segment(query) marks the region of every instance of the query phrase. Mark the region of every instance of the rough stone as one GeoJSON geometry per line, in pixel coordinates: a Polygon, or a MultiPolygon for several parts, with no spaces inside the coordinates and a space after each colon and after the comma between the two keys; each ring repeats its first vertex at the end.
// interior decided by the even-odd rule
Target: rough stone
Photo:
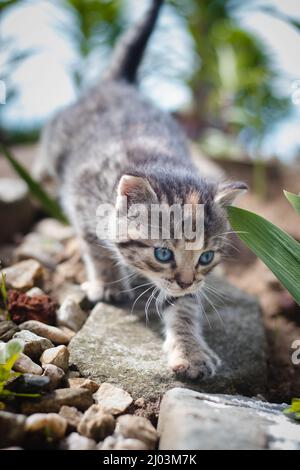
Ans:
{"type": "Polygon", "coordinates": [[[10,340],[19,329],[18,327],[14,322],[10,321],[1,321],[0,324],[0,340],[6,342],[10,340]]]}
{"type": "Polygon", "coordinates": [[[282,450],[300,450],[300,440],[299,425],[285,416],[282,412],[287,405],[277,405],[239,396],[204,394],[181,388],[174,388],[166,393],[161,404],[158,426],[160,437],[159,450],[259,450],[263,449],[282,450]]]}
{"type": "Polygon", "coordinates": [[[27,259],[16,264],[3,270],[6,276],[6,282],[7,288],[11,288],[20,290],[25,291],[35,286],[35,284],[41,282],[43,275],[43,269],[40,263],[33,259],[27,259]]]}
{"type": "Polygon", "coordinates": [[[27,433],[40,433],[46,431],[48,436],[50,436],[52,440],[57,440],[62,439],[65,435],[67,427],[67,423],[66,419],[59,415],[54,413],[37,413],[27,417],[25,427],[27,433]]]}
{"type": "Polygon", "coordinates": [[[135,416],[127,414],[117,418],[116,433],[121,435],[125,438],[130,439],[136,439],[141,441],[146,444],[147,449],[154,449],[158,439],[158,435],[156,430],[149,420],[143,417],[135,416]]]}
{"type": "Polygon", "coordinates": [[[100,385],[96,382],[89,379],[82,378],[78,377],[73,377],[75,378],[69,378],[68,381],[70,388],[85,388],[89,390],[93,393],[94,393],[98,390],[100,385]]]}
{"type": "Polygon", "coordinates": [[[100,441],[104,439],[109,435],[113,434],[115,427],[115,419],[111,414],[106,412],[104,408],[100,405],[95,404],[91,406],[84,414],[78,425],[78,431],[81,435],[100,441]]]}
{"type": "Polygon", "coordinates": [[[86,314],[75,301],[72,297],[67,297],[63,302],[61,306],[57,312],[57,321],[58,325],[67,327],[74,331],[78,332],[88,317],[86,314]]]}
{"type": "Polygon", "coordinates": [[[144,304],[140,310],[142,317],[138,314],[132,315],[130,311],[99,303],[93,310],[83,328],[72,340],[69,346],[71,355],[70,360],[77,368],[81,375],[100,382],[109,381],[127,390],[134,398],[157,399],[167,390],[176,386],[185,386],[196,390],[217,393],[241,394],[251,396],[265,393],[266,385],[266,371],[265,336],[259,306],[255,299],[233,287],[223,280],[214,278],[214,288],[224,297],[224,306],[216,306],[217,312],[209,305],[204,306],[210,325],[204,320],[204,332],[208,343],[222,359],[222,366],[218,371],[216,376],[211,379],[185,383],[179,381],[167,367],[165,355],[162,350],[161,325],[150,311],[148,328],[144,316],[144,304]]]}
{"type": "Polygon", "coordinates": [[[67,421],[68,425],[68,431],[72,431],[76,430],[83,415],[83,413],[79,411],[74,407],[66,406],[62,406],[59,412],[59,415],[63,417],[67,421]]]}
{"type": "Polygon", "coordinates": [[[93,404],[92,394],[88,390],[84,389],[74,389],[67,388],[63,389],[58,389],[51,393],[43,396],[41,398],[33,400],[23,400],[21,407],[23,413],[27,415],[34,413],[58,413],[61,407],[65,405],[67,406],[74,407],[82,411],[84,411],[88,408],[93,404]]]}
{"type": "Polygon", "coordinates": [[[65,376],[65,372],[60,368],[53,364],[45,364],[44,369],[43,376],[48,377],[49,381],[48,390],[52,391],[59,387],[61,383],[65,376]]]}
{"type": "Polygon", "coordinates": [[[68,368],[69,356],[69,351],[67,347],[63,345],[53,348],[47,349],[42,355],[40,359],[43,366],[47,364],[51,364],[55,365],[60,368],[66,372],[68,368]]]}
{"type": "Polygon", "coordinates": [[[70,337],[65,333],[58,328],[35,320],[29,320],[19,325],[20,330],[27,330],[40,336],[48,339],[54,344],[62,345],[66,345],[70,342],[70,337]]]}
{"type": "Polygon", "coordinates": [[[13,369],[18,372],[24,373],[28,373],[38,375],[42,375],[43,371],[43,370],[39,365],[32,361],[29,357],[22,353],[21,353],[18,359],[17,360],[14,364],[13,369]]]}
{"type": "Polygon", "coordinates": [[[126,411],[133,401],[132,397],[124,390],[109,383],[102,383],[97,392],[93,396],[96,403],[99,404],[109,413],[116,415],[120,414],[126,411]]]}
{"type": "Polygon", "coordinates": [[[49,348],[53,348],[53,344],[47,339],[37,335],[27,330],[23,330],[14,334],[14,338],[20,340],[24,345],[24,353],[28,356],[33,359],[38,358],[49,348]]]}
{"type": "Polygon", "coordinates": [[[58,241],[53,238],[49,237],[36,233],[30,233],[25,236],[23,241],[16,251],[16,255],[19,260],[25,260],[29,258],[33,258],[39,262],[43,265],[49,268],[55,268],[57,263],[64,252],[64,245],[58,241]]]}
{"type": "Polygon", "coordinates": [[[82,436],[75,432],[73,432],[64,439],[60,444],[60,449],[63,450],[96,450],[96,442],[92,439],[82,436]]]}
{"type": "Polygon", "coordinates": [[[101,443],[97,446],[99,450],[148,450],[147,445],[143,442],[141,440],[128,438],[129,439],[125,439],[121,437],[117,436],[110,436],[105,439],[103,443],[101,443]]]}
{"type": "Polygon", "coordinates": [[[18,445],[22,444],[25,432],[25,425],[26,417],[23,415],[11,413],[10,412],[0,411],[0,448],[9,446],[18,445]]]}

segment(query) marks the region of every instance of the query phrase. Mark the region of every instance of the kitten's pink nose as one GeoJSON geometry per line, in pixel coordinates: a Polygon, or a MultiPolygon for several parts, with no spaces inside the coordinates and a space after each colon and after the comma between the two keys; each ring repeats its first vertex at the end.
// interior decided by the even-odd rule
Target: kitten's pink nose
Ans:
{"type": "Polygon", "coordinates": [[[184,279],[179,276],[181,275],[176,275],[175,278],[176,281],[180,288],[181,287],[183,289],[187,289],[189,287],[193,284],[193,280],[188,279],[184,279]]]}

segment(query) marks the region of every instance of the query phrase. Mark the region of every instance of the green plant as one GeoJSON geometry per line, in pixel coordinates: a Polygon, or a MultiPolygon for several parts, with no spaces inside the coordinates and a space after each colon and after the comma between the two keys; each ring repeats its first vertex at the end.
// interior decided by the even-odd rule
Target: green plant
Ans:
{"type": "MultiPolygon", "coordinates": [[[[228,207],[228,212],[229,220],[233,229],[237,232],[239,236],[246,244],[269,268],[290,293],[300,306],[300,243],[278,227],[262,217],[252,212],[236,207],[228,207]]],[[[294,208],[299,211],[300,203],[300,196],[290,193],[284,192],[287,198],[294,208]]]]}
{"type": "Polygon", "coordinates": [[[16,393],[9,390],[5,388],[10,380],[19,376],[22,375],[21,373],[12,371],[13,366],[19,357],[23,350],[23,345],[20,341],[16,339],[12,339],[7,343],[1,343],[0,346],[0,398],[11,397],[25,397],[36,398],[40,396],[39,394],[30,394],[16,393]]]}
{"type": "MultiPolygon", "coordinates": [[[[3,306],[3,308],[0,307],[0,314],[4,315],[6,320],[11,320],[10,315],[8,307],[8,298],[6,284],[6,274],[2,271],[1,270],[0,277],[0,293],[3,306]]],[[[1,263],[0,266],[1,268],[1,263]]]]}
{"type": "Polygon", "coordinates": [[[298,421],[300,421],[300,399],[298,398],[294,398],[290,407],[285,409],[283,412],[283,413],[292,418],[298,421]]]}
{"type": "Polygon", "coordinates": [[[47,193],[42,187],[40,183],[33,179],[26,169],[17,161],[8,149],[4,146],[0,144],[0,150],[13,168],[25,183],[26,183],[29,190],[33,197],[35,197],[40,203],[45,211],[49,213],[50,215],[64,223],[67,223],[67,220],[62,211],[58,203],[51,197],[47,193]]]}

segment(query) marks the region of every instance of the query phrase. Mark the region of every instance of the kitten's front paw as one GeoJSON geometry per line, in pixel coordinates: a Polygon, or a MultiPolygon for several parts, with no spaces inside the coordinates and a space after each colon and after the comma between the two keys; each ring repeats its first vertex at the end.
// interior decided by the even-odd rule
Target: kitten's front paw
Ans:
{"type": "Polygon", "coordinates": [[[211,350],[207,350],[199,349],[198,351],[194,351],[188,355],[171,354],[169,358],[169,366],[180,378],[185,379],[194,380],[198,378],[205,379],[214,376],[218,367],[221,365],[221,361],[217,355],[211,350]]]}
{"type": "Polygon", "coordinates": [[[90,302],[95,303],[103,299],[104,288],[102,283],[100,282],[88,282],[88,281],[81,284],[81,288],[86,294],[90,302]]]}
{"type": "Polygon", "coordinates": [[[86,282],[81,285],[81,288],[85,291],[88,298],[92,303],[103,301],[113,303],[123,303],[130,298],[127,294],[121,291],[114,286],[106,285],[99,281],[94,283],[86,282]]]}

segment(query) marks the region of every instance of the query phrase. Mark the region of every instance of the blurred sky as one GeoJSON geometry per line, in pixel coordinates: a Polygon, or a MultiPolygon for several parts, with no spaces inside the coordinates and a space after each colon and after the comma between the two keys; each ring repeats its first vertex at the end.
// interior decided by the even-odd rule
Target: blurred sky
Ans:
{"type": "MultiPolygon", "coordinates": [[[[21,5],[11,8],[2,20],[1,27],[1,38],[14,38],[16,50],[33,49],[34,54],[18,67],[12,79],[19,91],[18,96],[10,106],[5,107],[3,115],[8,125],[24,126],[43,121],[56,110],[74,100],[76,95],[70,72],[72,65],[76,60],[76,53],[72,45],[68,40],[67,29],[72,20],[61,7],[62,2],[55,0],[25,0],[21,5]]],[[[242,8],[238,17],[242,25],[254,32],[265,40],[275,64],[282,73],[282,79],[279,84],[280,93],[292,97],[294,91],[292,87],[296,80],[300,80],[300,34],[287,23],[256,10],[250,6],[259,4],[275,6],[284,13],[300,20],[300,0],[255,0],[246,2],[242,1],[243,7],[246,3],[248,8],[242,8]]],[[[150,47],[149,56],[155,56],[155,51],[159,48],[167,51],[169,61],[172,65],[172,70],[177,70],[178,74],[184,74],[192,67],[193,57],[190,40],[183,27],[182,21],[168,7],[163,10],[157,30],[150,47]]],[[[189,90],[181,81],[172,79],[172,73],[159,74],[154,70],[149,70],[150,59],[145,62],[142,85],[143,91],[166,110],[175,110],[188,105],[190,98],[189,90]]],[[[277,153],[283,158],[291,158],[296,147],[300,150],[300,105],[295,104],[293,117],[279,125],[265,142],[264,150],[268,154],[277,153]]],[[[88,81],[94,82],[107,62],[107,54],[103,53],[92,57],[86,72],[88,81]]],[[[129,19],[133,20],[141,15],[149,3],[145,0],[128,0],[131,14],[129,19]]],[[[6,60],[5,50],[0,52],[0,66],[6,60]]]]}

